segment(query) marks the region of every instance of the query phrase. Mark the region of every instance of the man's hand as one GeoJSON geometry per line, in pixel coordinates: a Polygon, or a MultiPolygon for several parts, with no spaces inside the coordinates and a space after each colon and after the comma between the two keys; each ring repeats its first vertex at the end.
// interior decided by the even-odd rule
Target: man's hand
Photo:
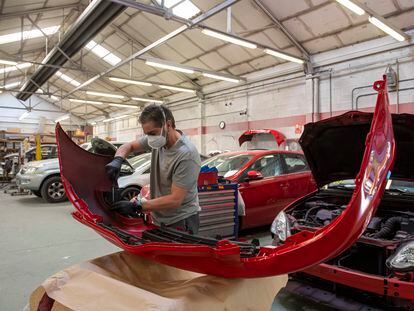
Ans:
{"type": "Polygon", "coordinates": [[[113,160],[105,166],[105,167],[107,174],[111,181],[113,181],[113,182],[117,180],[119,176],[121,167],[124,160],[123,158],[119,156],[115,156],[113,160]]]}
{"type": "Polygon", "coordinates": [[[119,213],[124,216],[138,217],[139,215],[142,211],[142,206],[138,204],[136,203],[138,202],[124,201],[117,201],[119,202],[115,202],[111,207],[111,210],[113,210],[119,213]]]}

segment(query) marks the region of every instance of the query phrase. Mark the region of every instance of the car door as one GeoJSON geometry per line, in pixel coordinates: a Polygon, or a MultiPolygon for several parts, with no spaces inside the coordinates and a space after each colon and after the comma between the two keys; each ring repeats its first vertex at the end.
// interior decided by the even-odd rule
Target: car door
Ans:
{"type": "Polygon", "coordinates": [[[282,196],[281,203],[285,206],[289,204],[298,198],[306,194],[315,189],[316,189],[316,185],[311,182],[311,176],[312,176],[307,163],[304,156],[300,154],[293,154],[285,153],[281,155],[284,173],[284,182],[282,185],[282,196]]]}
{"type": "Polygon", "coordinates": [[[282,186],[284,179],[282,175],[282,162],[279,154],[268,154],[257,159],[246,169],[244,171],[239,180],[240,185],[239,189],[244,201],[246,210],[246,215],[242,221],[242,228],[249,228],[263,225],[270,224],[280,208],[281,204],[280,199],[283,193],[282,186]],[[247,180],[247,173],[252,170],[260,172],[264,178],[257,180],[247,180]]]}

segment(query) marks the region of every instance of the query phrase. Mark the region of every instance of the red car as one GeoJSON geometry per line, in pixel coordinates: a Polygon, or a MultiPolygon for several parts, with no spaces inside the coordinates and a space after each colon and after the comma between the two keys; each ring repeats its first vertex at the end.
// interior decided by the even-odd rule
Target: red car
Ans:
{"type": "MultiPolygon", "coordinates": [[[[162,226],[158,227],[150,223],[141,214],[131,218],[122,216],[107,203],[104,198],[107,193],[113,191],[112,185],[105,171],[105,165],[111,161],[110,157],[90,153],[78,147],[66,134],[58,123],[56,130],[58,144],[60,169],[62,181],[69,199],[76,209],[72,214],[76,220],[92,229],[109,241],[127,251],[142,257],[179,268],[200,273],[232,278],[251,278],[271,276],[301,271],[331,259],[349,249],[366,229],[369,221],[379,205],[395,160],[395,141],[388,101],[387,87],[385,79],[374,83],[379,95],[370,130],[366,136],[365,149],[352,196],[337,218],[317,231],[303,230],[287,237],[287,222],[280,215],[277,229],[279,233],[285,232],[285,244],[278,246],[261,246],[253,242],[243,242],[231,240],[207,238],[189,234],[162,226]],[[75,156],[78,161],[72,161],[75,156]]],[[[389,260],[391,265],[405,266],[398,256],[389,260]]],[[[410,254],[410,249],[404,246],[395,254],[410,254]]],[[[338,145],[337,140],[330,143],[338,145]]]]}
{"type": "MultiPolygon", "coordinates": [[[[414,115],[406,114],[392,115],[392,121],[396,147],[394,168],[389,173],[384,193],[381,197],[377,211],[365,218],[366,228],[357,241],[325,262],[292,275],[295,279],[315,285],[315,290],[308,291],[314,298],[323,300],[322,289],[359,299],[364,303],[374,303],[387,309],[396,308],[406,310],[414,310],[414,167],[413,163],[414,149],[414,115]]],[[[278,215],[272,225],[272,231],[275,235],[275,245],[280,247],[286,244],[290,235],[301,234],[314,234],[324,230],[341,219],[349,201],[355,194],[355,189],[360,186],[362,176],[358,175],[365,148],[366,138],[373,120],[373,114],[354,111],[339,116],[306,125],[300,143],[318,186],[318,190],[298,200],[278,215]]],[[[329,302],[338,308],[355,309],[350,307],[346,308],[346,302],[331,298],[329,302]]],[[[373,180],[379,178],[376,170],[365,173],[373,180]]],[[[375,192],[370,182],[361,186],[375,192]]],[[[353,234],[354,225],[349,223],[349,235],[353,234]]],[[[377,160],[380,164],[385,158],[384,154],[377,160]]],[[[331,297],[329,293],[325,293],[325,297],[331,297]]],[[[371,196],[369,191],[365,199],[371,196]]]]}
{"type": "Polygon", "coordinates": [[[316,189],[316,185],[313,179],[303,154],[298,152],[294,152],[279,150],[250,150],[246,151],[231,152],[218,155],[203,162],[203,165],[207,165],[218,169],[219,175],[230,181],[239,183],[240,187],[239,190],[245,204],[245,216],[240,218],[241,224],[240,228],[243,229],[272,224],[275,215],[296,199],[316,189]]]}

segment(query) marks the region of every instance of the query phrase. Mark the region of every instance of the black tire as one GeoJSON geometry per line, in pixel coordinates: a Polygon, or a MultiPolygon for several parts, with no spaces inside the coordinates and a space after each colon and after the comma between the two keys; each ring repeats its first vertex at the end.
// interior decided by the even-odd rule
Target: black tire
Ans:
{"type": "Polygon", "coordinates": [[[141,189],[141,188],[134,186],[130,186],[121,191],[120,196],[120,200],[128,200],[128,201],[134,197],[135,197],[140,193],[141,189]]]}
{"type": "Polygon", "coordinates": [[[39,190],[31,190],[32,193],[36,196],[41,198],[42,196],[41,191],[39,190]]]}
{"type": "Polygon", "coordinates": [[[66,201],[67,199],[66,195],[60,176],[53,176],[48,178],[44,181],[40,191],[41,191],[41,195],[44,200],[49,203],[57,203],[66,201]]]}

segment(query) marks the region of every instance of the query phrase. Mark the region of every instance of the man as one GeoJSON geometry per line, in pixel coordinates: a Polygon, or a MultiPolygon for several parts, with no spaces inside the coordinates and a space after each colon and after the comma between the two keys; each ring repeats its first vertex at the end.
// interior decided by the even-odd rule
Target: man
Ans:
{"type": "Polygon", "coordinates": [[[200,170],[200,157],[196,148],[182,132],[176,130],[173,114],[166,106],[153,104],[146,107],[140,115],[139,120],[146,135],[133,142],[127,143],[119,147],[113,160],[106,167],[108,175],[114,182],[118,177],[123,160],[133,151],[143,151],[152,149],[150,181],[151,200],[145,200],[139,196],[134,200],[116,202],[112,208],[125,216],[136,216],[142,211],[150,211],[155,224],[159,226],[163,224],[167,226],[192,233],[197,235],[199,224],[199,206],[197,188],[197,181],[200,170]]]}

